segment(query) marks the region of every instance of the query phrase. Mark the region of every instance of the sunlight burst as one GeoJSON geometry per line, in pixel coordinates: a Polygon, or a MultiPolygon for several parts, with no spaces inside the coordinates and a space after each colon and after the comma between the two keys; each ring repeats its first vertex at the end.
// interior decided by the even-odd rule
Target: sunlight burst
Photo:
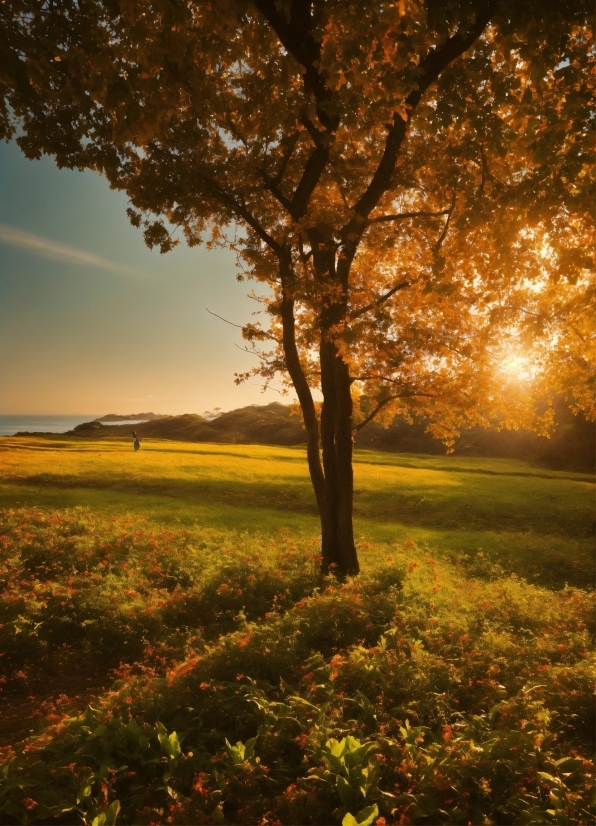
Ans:
{"type": "Polygon", "coordinates": [[[500,370],[509,380],[528,381],[534,376],[534,366],[528,358],[520,355],[511,355],[502,360],[499,365],[500,370]]]}

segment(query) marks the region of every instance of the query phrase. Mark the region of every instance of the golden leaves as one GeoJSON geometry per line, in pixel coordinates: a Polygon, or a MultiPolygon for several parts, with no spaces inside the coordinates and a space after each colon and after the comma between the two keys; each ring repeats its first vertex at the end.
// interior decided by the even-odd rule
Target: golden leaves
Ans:
{"type": "MultiPolygon", "coordinates": [[[[291,257],[297,333],[308,378],[316,385],[316,355],[325,313],[338,306],[339,320],[325,324],[354,375],[373,376],[372,367],[385,371],[365,380],[367,397],[380,401],[392,382],[416,405],[437,411],[455,427],[448,405],[470,417],[482,398],[497,397],[490,366],[496,340],[524,341],[558,368],[542,371],[545,387],[555,387],[556,372],[569,387],[585,379],[590,325],[581,304],[588,296],[584,249],[588,247],[591,197],[585,114],[585,35],[570,10],[545,11],[538,20],[513,4],[500,5],[503,14],[468,51],[447,66],[414,109],[406,101],[421,81],[426,57],[437,54],[455,32],[470,30],[470,4],[447,4],[439,13],[421,0],[361,3],[325,2],[305,32],[293,25],[285,41],[252,2],[180,3],[122,0],[116,12],[102,2],[73,17],[56,8],[51,26],[40,16],[11,20],[10,38],[26,57],[26,86],[8,68],[9,106],[27,125],[20,143],[31,156],[51,151],[62,165],[98,168],[132,199],[132,221],[145,228],[147,242],[167,251],[172,243],[160,215],[181,225],[188,243],[196,245],[205,233],[212,244],[228,243],[242,255],[247,274],[268,285],[273,297],[268,308],[276,338],[281,287],[278,252],[291,257]],[[378,178],[376,215],[400,211],[441,212],[458,196],[447,234],[441,216],[367,227],[355,207],[378,178]],[[224,228],[242,223],[243,235],[232,243],[224,228]],[[348,320],[350,310],[371,306],[362,316],[348,320]],[[506,30],[507,15],[516,20],[516,31],[506,30]],[[408,285],[380,300],[400,282],[408,285]],[[552,255],[540,256],[544,244],[552,248],[552,255]]],[[[276,342],[263,362],[264,376],[284,367],[276,342]]],[[[260,342],[258,325],[246,328],[260,342]]],[[[9,115],[1,111],[4,133],[9,115]]]]}

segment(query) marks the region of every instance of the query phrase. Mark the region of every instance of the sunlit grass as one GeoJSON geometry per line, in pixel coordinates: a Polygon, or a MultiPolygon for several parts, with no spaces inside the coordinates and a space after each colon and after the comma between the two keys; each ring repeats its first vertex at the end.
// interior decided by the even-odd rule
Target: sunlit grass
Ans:
{"type": "Polygon", "coordinates": [[[303,449],[145,441],[139,454],[125,441],[84,441],[56,437],[0,440],[0,761],[0,823],[111,823],[123,823],[340,823],[350,813],[377,823],[589,823],[592,718],[591,609],[593,483],[588,476],[546,472],[520,462],[357,452],[355,459],[355,521],[362,576],[346,583],[320,577],[318,522],[303,449]],[[340,746],[350,752],[350,767],[332,759],[340,746]]]}
{"type": "MultiPolygon", "coordinates": [[[[450,558],[479,556],[479,564],[496,563],[523,576],[557,587],[566,583],[588,587],[593,582],[593,480],[587,475],[552,472],[513,460],[403,455],[358,451],[355,455],[355,527],[360,543],[415,540],[450,558]]],[[[157,522],[217,528],[222,527],[268,535],[284,526],[297,535],[315,537],[319,531],[318,520],[303,449],[247,445],[213,445],[144,440],[142,450],[135,454],[128,442],[117,440],[87,441],[56,437],[48,439],[6,438],[0,441],[0,506],[43,504],[54,507],[83,504],[103,513],[142,515],[157,522]]],[[[362,562],[366,565],[366,551],[361,551],[362,562]]]]}

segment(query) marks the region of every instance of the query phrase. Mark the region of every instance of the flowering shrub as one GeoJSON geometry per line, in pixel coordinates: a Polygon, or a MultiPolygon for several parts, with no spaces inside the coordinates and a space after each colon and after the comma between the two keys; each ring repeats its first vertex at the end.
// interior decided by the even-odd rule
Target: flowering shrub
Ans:
{"type": "Polygon", "coordinates": [[[142,660],[158,668],[183,654],[189,642],[195,649],[202,639],[212,639],[237,627],[239,619],[254,619],[284,610],[318,585],[317,564],[311,543],[274,542],[274,555],[266,541],[226,534],[194,532],[191,538],[186,530],[172,531],[147,527],[142,519],[102,519],[80,508],[62,511],[22,509],[2,513],[0,534],[0,679],[19,688],[33,678],[32,663],[38,672],[42,662],[54,669],[57,654],[64,663],[70,654],[79,661],[89,660],[101,669],[142,660]]]}
{"type": "MultiPolygon", "coordinates": [[[[13,636],[27,635],[27,652],[42,651],[64,643],[114,661],[101,646],[101,629],[109,628],[114,654],[133,649],[139,659],[136,669],[121,668],[115,683],[84,713],[51,722],[44,730],[4,750],[0,813],[1,823],[160,824],[377,824],[591,824],[593,675],[591,595],[576,588],[550,592],[513,577],[469,578],[460,566],[439,562],[413,545],[392,548],[391,558],[345,583],[319,579],[310,542],[292,543],[283,533],[270,542],[246,538],[153,533],[137,524],[105,523],[84,512],[10,513],[1,531],[8,539],[2,564],[13,572],[21,604],[11,615],[11,579],[4,593],[13,636]],[[78,618],[76,634],[59,636],[60,612],[44,607],[51,584],[61,596],[63,615],[78,618]],[[168,644],[168,658],[158,666],[148,649],[168,644]]],[[[10,668],[31,655],[12,646],[10,668]]]]}

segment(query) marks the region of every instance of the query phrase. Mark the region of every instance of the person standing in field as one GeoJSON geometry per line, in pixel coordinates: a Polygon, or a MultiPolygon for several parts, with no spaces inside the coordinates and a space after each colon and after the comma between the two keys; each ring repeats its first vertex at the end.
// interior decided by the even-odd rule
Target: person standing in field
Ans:
{"type": "Polygon", "coordinates": [[[132,433],[132,435],[134,438],[133,446],[135,451],[138,451],[140,447],[140,441],[138,436],[134,430],[132,433]]]}

